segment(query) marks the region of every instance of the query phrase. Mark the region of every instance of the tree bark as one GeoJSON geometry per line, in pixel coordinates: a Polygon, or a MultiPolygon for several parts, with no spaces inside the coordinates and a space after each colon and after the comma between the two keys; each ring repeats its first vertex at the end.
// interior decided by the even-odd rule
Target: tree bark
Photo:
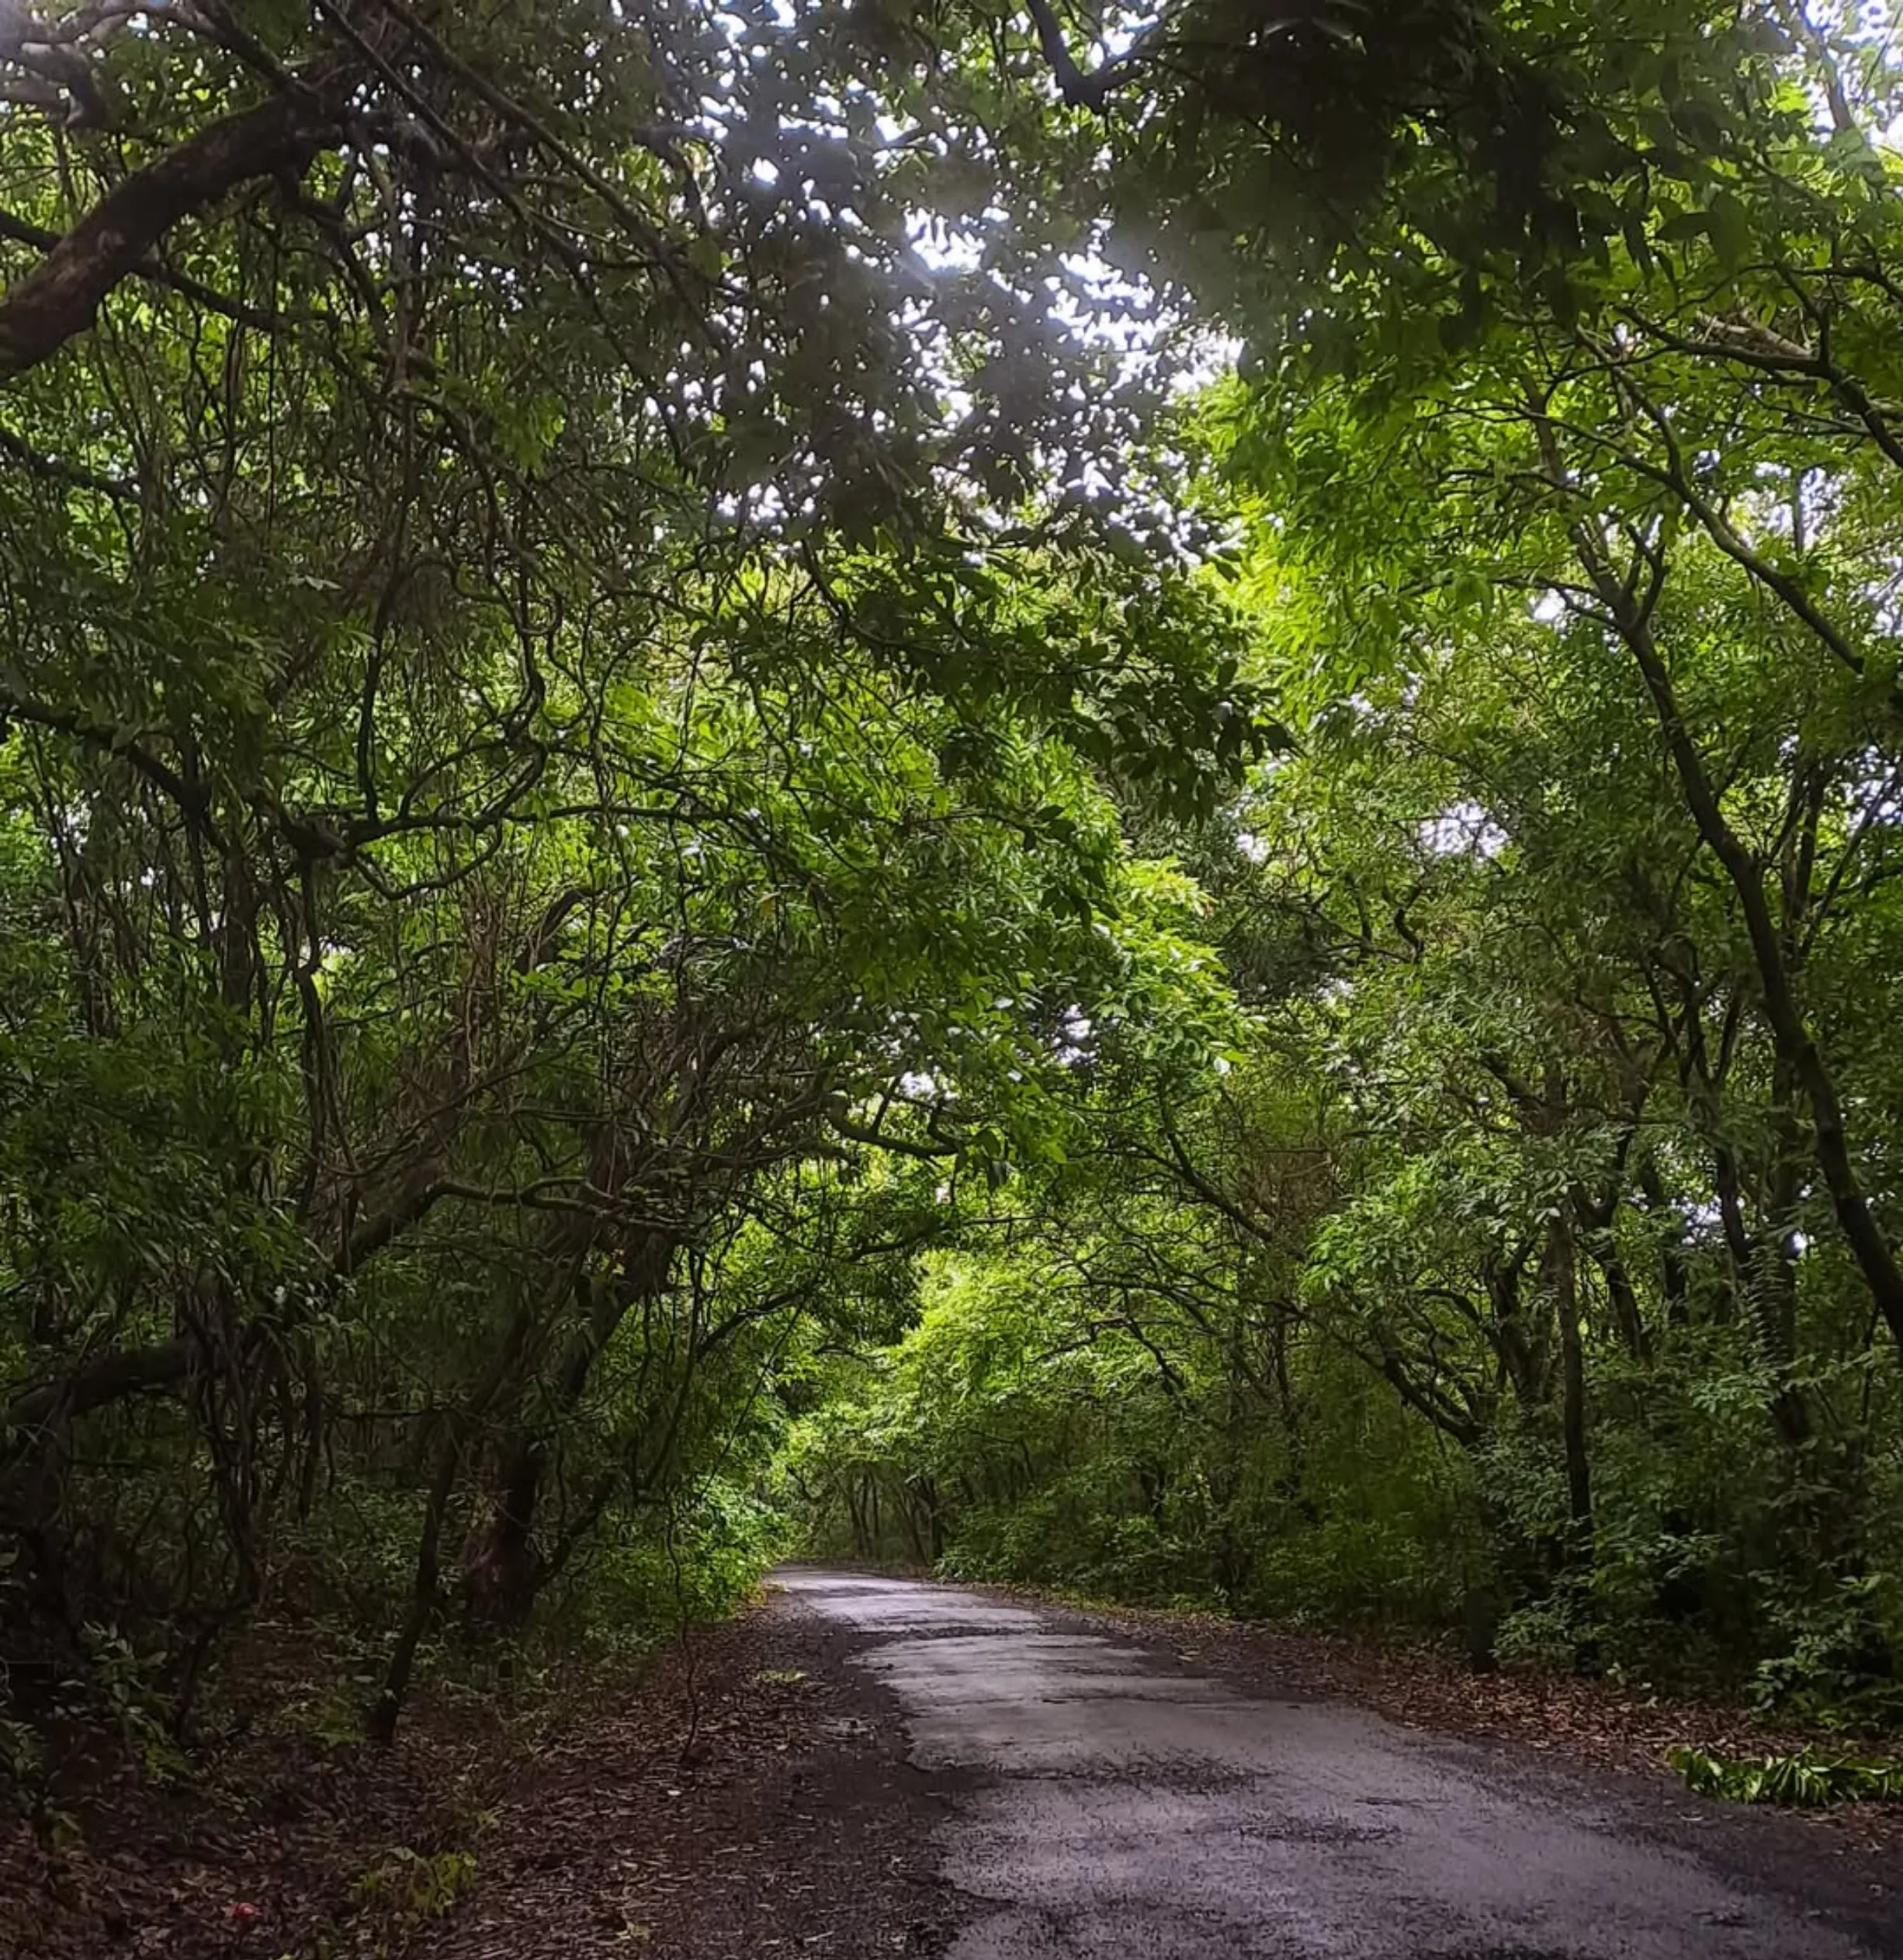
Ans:
{"type": "Polygon", "coordinates": [[[300,178],[319,153],[341,137],[346,92],[341,70],[334,68],[289,92],[220,119],[179,146],[122,181],[54,244],[40,265],[0,296],[0,379],[22,374],[42,364],[92,326],[105,300],[179,221],[214,206],[241,185],[276,177],[300,178]]]}

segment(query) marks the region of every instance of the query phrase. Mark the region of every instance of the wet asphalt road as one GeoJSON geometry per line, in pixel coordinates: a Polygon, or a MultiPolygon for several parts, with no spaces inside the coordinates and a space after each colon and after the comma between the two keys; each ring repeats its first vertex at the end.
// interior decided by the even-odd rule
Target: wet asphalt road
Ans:
{"type": "Polygon", "coordinates": [[[1565,1775],[1523,1752],[1419,1735],[1339,1702],[1251,1699],[1164,1657],[1078,1629],[1069,1621],[945,1586],[790,1567],[776,1576],[792,1598],[864,1639],[854,1658],[896,1695],[917,1768],[941,1779],[950,1809],[940,1834],[941,1871],[968,1908],[951,1960],[1894,1960],[1903,1953],[1903,1925],[1868,1869],[1831,1856],[1825,1838],[1790,1821],[1679,1797],[1668,1786],[1565,1775]]]}

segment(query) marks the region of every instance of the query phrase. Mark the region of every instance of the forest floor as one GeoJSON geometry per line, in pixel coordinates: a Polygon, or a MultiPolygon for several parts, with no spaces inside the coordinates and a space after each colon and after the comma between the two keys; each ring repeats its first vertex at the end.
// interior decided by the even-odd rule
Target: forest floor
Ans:
{"type": "Polygon", "coordinates": [[[0,1817],[0,1955],[38,1960],[572,1960],[611,1955],[660,1960],[739,1960],[739,1956],[927,1952],[941,1946],[945,1896],[931,1874],[930,1827],[941,1807],[903,1761],[904,1734],[889,1706],[843,1666],[850,1639],[810,1616],[787,1617],[766,1602],[671,1647],[642,1673],[511,1723],[468,1697],[422,1697],[388,1752],[260,1719],[204,1768],[69,1776],[71,1809],[54,1834],[0,1817]]]}
{"type": "MultiPolygon", "coordinates": [[[[942,1952],[964,1907],[938,1876],[934,1829],[945,1820],[958,1780],[917,1769],[894,1697],[847,1662],[864,1638],[785,1600],[771,1600],[723,1626],[700,1629],[645,1671],[514,1723],[477,1696],[426,1699],[387,1754],[293,1723],[258,1721],[203,1770],[179,1762],[98,1781],[53,1832],[0,1824],[0,1953],[57,1960],[581,1960],[631,1953],[678,1960],[942,1952]]],[[[1179,1613],[1087,1609],[1015,1590],[979,1589],[998,1602],[1035,1602],[1048,1626],[1120,1640],[1250,1696],[1310,1698],[1357,1705],[1419,1731],[1525,1747],[1559,1768],[1671,1782],[1660,1757],[1672,1743],[1741,1754],[1801,1744],[1802,1732],[1770,1730],[1735,1709],[1661,1702],[1598,1682],[1505,1674],[1477,1678],[1435,1654],[1179,1613]]],[[[1843,1807],[1805,1820],[1820,1862],[1903,1849],[1903,1806],[1843,1807]]],[[[278,1711],[296,1705],[288,1684],[272,1692],[278,1711]]]]}

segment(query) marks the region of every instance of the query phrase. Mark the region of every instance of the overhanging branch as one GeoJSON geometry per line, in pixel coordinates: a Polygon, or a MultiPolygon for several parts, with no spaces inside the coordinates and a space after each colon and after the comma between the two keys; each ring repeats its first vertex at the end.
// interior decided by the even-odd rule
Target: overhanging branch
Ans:
{"type": "Polygon", "coordinates": [[[280,176],[300,177],[320,152],[341,135],[345,98],[334,65],[298,89],[217,119],[183,144],[122,181],[54,244],[41,264],[0,297],[0,379],[22,374],[42,364],[92,326],[104,300],[123,279],[143,271],[148,255],[175,224],[217,204],[242,185],[280,176]]]}
{"type": "Polygon", "coordinates": [[[1108,93],[1129,73],[1146,37],[1141,36],[1120,55],[1105,61],[1088,74],[1081,70],[1071,54],[1062,27],[1049,0],[1028,0],[1042,52],[1052,71],[1063,100],[1069,105],[1102,113],[1108,93]]]}

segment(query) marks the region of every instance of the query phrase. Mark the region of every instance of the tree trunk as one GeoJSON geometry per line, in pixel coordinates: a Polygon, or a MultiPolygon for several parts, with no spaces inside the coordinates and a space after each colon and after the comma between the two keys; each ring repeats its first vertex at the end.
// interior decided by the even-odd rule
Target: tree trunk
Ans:
{"type": "Polygon", "coordinates": [[[575,1290],[583,1310],[581,1324],[563,1350],[551,1389],[549,1415],[541,1422],[521,1422],[502,1447],[489,1516],[472,1538],[465,1559],[462,1589],[464,1612],[471,1626],[493,1633],[514,1633],[525,1623],[549,1568],[534,1537],[536,1517],[560,1425],[578,1406],[593,1366],[635,1303],[666,1291],[677,1247],[674,1240],[656,1232],[612,1286],[582,1279],[575,1290]]]}
{"type": "Polygon", "coordinates": [[[1638,1175],[1639,1187],[1645,1198],[1646,1211],[1668,1221],[1660,1246],[1660,1277],[1669,1325],[1683,1327],[1690,1321],[1690,1276],[1684,1256],[1683,1227],[1668,1200],[1655,1162],[1648,1155],[1641,1158],[1638,1175]]]}
{"type": "Polygon", "coordinates": [[[1618,1242],[1617,1228],[1620,1185],[1616,1182],[1597,1203],[1589,1200],[1582,1189],[1575,1188],[1572,1199],[1581,1239],[1601,1274],[1614,1322],[1629,1356],[1642,1363],[1650,1363],[1651,1346],[1638,1295],[1618,1242]]]}
{"type": "Polygon", "coordinates": [[[1818,1048],[1797,997],[1786,946],[1768,895],[1765,868],[1728,821],[1682,712],[1668,667],[1652,633],[1648,611],[1608,564],[1603,544],[1589,527],[1575,533],[1602,601],[1638,665],[1693,822],[1730,881],[1744,917],[1775,1052],[1808,1103],[1812,1119],[1815,1156],[1839,1226],[1872,1297],[1903,1360],[1903,1266],[1856,1175],[1846,1118],[1835,1077],[1818,1048]]]}
{"type": "Polygon", "coordinates": [[[515,1374],[532,1331],[532,1318],[526,1309],[518,1308],[494,1358],[462,1407],[449,1419],[440,1442],[420,1539],[410,1602],[377,1697],[366,1715],[366,1727],[372,1740],[386,1745],[393,1739],[409,1686],[418,1646],[440,1606],[441,1541],[467,1443],[515,1374]]]}
{"type": "Polygon", "coordinates": [[[1589,1565],[1592,1558],[1593,1516],[1587,1435],[1583,1348],[1575,1250],[1570,1219],[1557,1214],[1550,1224],[1544,1277],[1551,1290],[1558,1318],[1562,1359],[1563,1431],[1568,1490],[1569,1563],[1589,1565]]]}

